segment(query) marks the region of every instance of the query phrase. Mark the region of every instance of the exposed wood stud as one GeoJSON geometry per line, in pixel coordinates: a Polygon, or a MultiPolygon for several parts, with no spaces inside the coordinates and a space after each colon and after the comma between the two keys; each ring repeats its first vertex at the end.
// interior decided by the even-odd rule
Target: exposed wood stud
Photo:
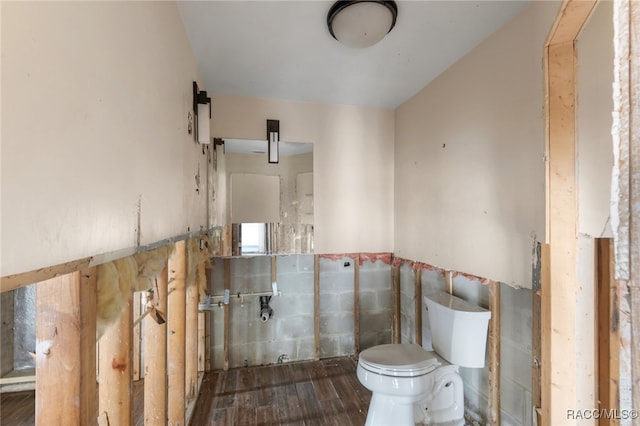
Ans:
{"type": "Polygon", "coordinates": [[[206,330],[205,323],[209,320],[207,316],[207,312],[199,312],[198,315],[198,372],[202,372],[206,371],[206,366],[205,368],[206,360],[205,350],[206,344],[206,330]]]}
{"type": "Polygon", "coordinates": [[[320,359],[320,261],[319,263],[320,256],[316,254],[314,257],[314,358],[316,361],[320,359]]]}
{"type": "MultiPolygon", "coordinates": [[[[224,314],[224,335],[223,339],[224,344],[223,349],[223,368],[226,372],[229,368],[229,361],[230,339],[230,304],[224,304],[223,308],[224,314]]],[[[225,258],[223,262],[224,262],[224,290],[230,290],[231,272],[231,267],[230,258],[225,258]]]]}
{"type": "Polygon", "coordinates": [[[54,278],[39,283],[36,288],[36,408],[35,421],[36,425],[50,425],[53,418],[57,424],[95,424],[97,416],[95,370],[96,372],[96,271],[94,267],[54,278]]]}
{"type": "MultiPolygon", "coordinates": [[[[133,379],[134,381],[138,380],[143,376],[141,372],[141,341],[142,333],[141,335],[142,323],[140,322],[133,327],[133,350],[132,367],[133,379]]],[[[144,313],[141,300],[142,300],[142,292],[133,292],[133,318],[139,318],[144,313]]]]}
{"type": "Polygon", "coordinates": [[[500,405],[500,319],[500,282],[490,281],[489,286],[489,308],[491,312],[491,318],[489,324],[489,398],[489,425],[500,425],[500,416],[501,412],[500,405]]]}
{"type": "Polygon", "coordinates": [[[360,289],[360,255],[356,254],[354,261],[354,352],[356,356],[360,353],[360,303],[359,299],[360,289]]]}
{"type": "MultiPolygon", "coordinates": [[[[535,408],[540,409],[541,405],[541,366],[540,364],[542,359],[541,344],[541,293],[539,289],[533,292],[532,297],[532,403],[535,408]]],[[[543,251],[548,254],[548,245],[540,244],[540,287],[545,279],[543,276],[545,268],[548,278],[548,260],[542,255],[543,251]]]]}
{"type": "Polygon", "coordinates": [[[100,417],[108,419],[107,424],[132,424],[132,375],[132,347],[133,339],[132,298],[129,297],[123,310],[117,321],[110,327],[106,331],[99,342],[99,407],[100,417]]]}
{"type": "MultiPolygon", "coordinates": [[[[167,323],[158,324],[153,315],[147,315],[143,321],[145,385],[144,398],[144,425],[153,426],[166,423],[167,419],[167,323]]],[[[167,315],[167,289],[168,271],[166,267],[155,282],[152,303],[155,309],[167,315]]]]}
{"type": "Polygon", "coordinates": [[[186,314],[186,241],[175,242],[175,248],[168,261],[169,277],[168,313],[167,330],[168,335],[167,340],[168,349],[167,368],[167,378],[168,388],[172,391],[168,393],[167,408],[168,423],[174,425],[183,425],[185,421],[185,336],[186,328],[185,324],[186,314]]]}
{"type": "Polygon", "coordinates": [[[85,258],[53,266],[38,269],[33,271],[5,276],[0,279],[0,293],[13,290],[30,284],[42,282],[46,280],[75,272],[89,267],[92,257],[85,258]]]}
{"type": "Polygon", "coordinates": [[[549,244],[549,259],[553,259],[553,263],[549,264],[549,280],[543,280],[541,295],[542,394],[542,424],[560,424],[566,421],[566,409],[576,404],[576,358],[565,356],[574,352],[574,338],[576,330],[575,316],[577,283],[577,238],[578,222],[576,169],[576,95],[576,59],[575,40],[596,4],[595,0],[565,0],[556,18],[544,49],[545,87],[546,142],[548,158],[546,173],[546,239],[549,244]]]}
{"type": "Polygon", "coordinates": [[[551,326],[550,314],[551,304],[549,299],[551,282],[550,249],[549,244],[541,244],[541,305],[540,314],[541,328],[541,342],[540,346],[541,354],[540,366],[541,382],[541,400],[540,411],[543,423],[549,419],[551,414],[550,410],[551,386],[551,348],[550,344],[551,326]]]}
{"type": "Polygon", "coordinates": [[[414,291],[415,295],[415,343],[420,346],[422,346],[422,316],[424,307],[423,306],[422,283],[422,271],[417,268],[414,270],[415,276],[415,287],[414,291]]]}
{"type": "Polygon", "coordinates": [[[273,255],[271,257],[271,281],[272,283],[277,281],[277,256],[273,255]]]}
{"type": "Polygon", "coordinates": [[[198,394],[198,357],[199,353],[198,318],[199,280],[203,277],[204,267],[204,263],[201,263],[196,266],[196,280],[186,289],[185,349],[185,397],[187,401],[194,400],[198,394]]]}
{"type": "Polygon", "coordinates": [[[391,332],[392,336],[392,343],[397,344],[401,343],[401,322],[400,317],[401,309],[400,286],[400,268],[392,265],[391,270],[392,287],[391,285],[392,297],[392,328],[391,332]]]}
{"type": "MultiPolygon", "coordinates": [[[[600,402],[598,408],[609,410],[619,410],[618,387],[620,374],[619,355],[620,348],[619,344],[620,338],[618,313],[617,290],[618,284],[614,277],[614,271],[613,264],[614,260],[612,239],[596,239],[597,267],[597,295],[596,299],[597,325],[597,333],[594,345],[598,349],[597,358],[597,388],[598,394],[596,400],[600,402]]],[[[611,425],[616,424],[614,419],[600,418],[600,425],[611,425]]]]}
{"type": "Polygon", "coordinates": [[[445,273],[445,278],[446,292],[453,295],[453,272],[450,270],[446,270],[445,273]]]}
{"type": "Polygon", "coordinates": [[[551,418],[547,420],[551,424],[560,424],[566,420],[566,407],[570,407],[576,397],[576,358],[565,356],[574,350],[574,339],[576,327],[575,316],[577,284],[577,201],[575,163],[576,159],[575,146],[575,59],[574,42],[570,41],[565,43],[548,47],[549,97],[549,164],[551,181],[547,184],[550,195],[550,256],[554,260],[551,266],[551,285],[549,289],[551,332],[548,336],[550,341],[551,357],[548,361],[551,367],[549,380],[551,392],[549,401],[551,418]]]}

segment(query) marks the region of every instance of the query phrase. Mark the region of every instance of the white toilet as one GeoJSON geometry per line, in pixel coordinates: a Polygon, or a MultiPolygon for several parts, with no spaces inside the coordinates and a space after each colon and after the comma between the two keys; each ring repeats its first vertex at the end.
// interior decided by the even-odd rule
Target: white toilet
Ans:
{"type": "Polygon", "coordinates": [[[365,426],[413,426],[417,423],[432,425],[464,425],[464,399],[463,384],[458,372],[459,367],[484,368],[488,324],[491,312],[444,292],[430,294],[424,298],[430,324],[433,352],[429,352],[417,345],[411,344],[388,344],[373,347],[360,352],[357,368],[357,376],[362,385],[373,392],[365,426]]]}

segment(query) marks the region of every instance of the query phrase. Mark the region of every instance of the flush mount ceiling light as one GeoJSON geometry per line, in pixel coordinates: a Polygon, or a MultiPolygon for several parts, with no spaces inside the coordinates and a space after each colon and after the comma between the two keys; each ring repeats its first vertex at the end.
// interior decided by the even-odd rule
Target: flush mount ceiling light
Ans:
{"type": "Polygon", "coordinates": [[[395,25],[398,11],[396,2],[392,0],[340,0],[333,4],[327,16],[327,23],[329,31],[334,38],[347,46],[355,48],[365,48],[376,44],[388,34],[395,25]]]}

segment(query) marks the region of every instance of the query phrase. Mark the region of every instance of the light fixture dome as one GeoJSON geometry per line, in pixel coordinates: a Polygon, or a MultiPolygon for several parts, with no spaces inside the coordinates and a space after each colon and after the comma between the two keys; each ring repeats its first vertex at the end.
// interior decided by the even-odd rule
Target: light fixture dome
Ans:
{"type": "Polygon", "coordinates": [[[339,0],[332,5],[327,17],[327,23],[329,31],[334,38],[347,46],[355,48],[365,48],[376,44],[388,34],[394,26],[397,18],[397,5],[395,1],[391,0],[339,0]]]}

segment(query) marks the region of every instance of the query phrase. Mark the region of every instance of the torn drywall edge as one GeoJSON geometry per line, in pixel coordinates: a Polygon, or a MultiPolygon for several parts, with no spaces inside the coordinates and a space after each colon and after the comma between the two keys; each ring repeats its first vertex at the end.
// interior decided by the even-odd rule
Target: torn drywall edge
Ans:
{"type": "Polygon", "coordinates": [[[359,259],[359,265],[362,266],[364,262],[369,262],[374,263],[378,261],[381,261],[386,264],[391,264],[392,253],[388,252],[374,253],[365,252],[361,253],[347,253],[325,254],[320,254],[318,255],[320,259],[326,259],[332,261],[340,261],[346,258],[354,260],[359,259]]]}
{"type": "Polygon", "coordinates": [[[455,271],[449,271],[443,268],[425,263],[402,258],[398,257],[394,257],[392,267],[399,267],[405,264],[409,265],[414,271],[435,271],[444,277],[447,272],[451,272],[452,278],[461,277],[465,278],[470,281],[477,282],[484,285],[488,285],[492,280],[463,272],[455,271]]]}
{"type": "Polygon", "coordinates": [[[630,194],[630,175],[629,164],[630,146],[629,121],[630,103],[628,86],[630,77],[629,70],[630,41],[629,34],[629,1],[624,1],[614,2],[614,70],[612,128],[612,133],[614,160],[614,166],[612,172],[611,207],[611,225],[614,238],[615,276],[616,280],[629,280],[630,254],[629,246],[630,194]]]}

